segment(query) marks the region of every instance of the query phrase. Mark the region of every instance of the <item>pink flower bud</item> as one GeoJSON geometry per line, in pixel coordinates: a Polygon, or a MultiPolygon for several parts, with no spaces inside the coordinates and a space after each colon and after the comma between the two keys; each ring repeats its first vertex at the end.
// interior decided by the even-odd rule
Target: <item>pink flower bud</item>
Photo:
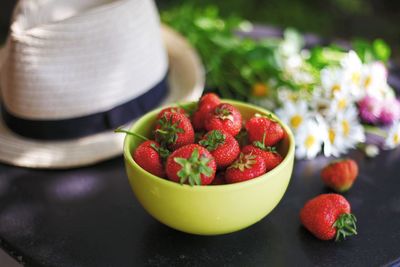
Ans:
{"type": "Polygon", "coordinates": [[[362,100],[358,102],[359,111],[361,119],[365,122],[370,123],[374,123],[378,122],[382,109],[382,104],[380,100],[372,96],[371,96],[366,95],[362,100]]]}
{"type": "Polygon", "coordinates": [[[400,104],[399,100],[395,99],[388,99],[383,101],[381,112],[379,116],[379,121],[383,124],[388,125],[386,124],[391,124],[395,121],[399,120],[400,118],[400,104]]]}

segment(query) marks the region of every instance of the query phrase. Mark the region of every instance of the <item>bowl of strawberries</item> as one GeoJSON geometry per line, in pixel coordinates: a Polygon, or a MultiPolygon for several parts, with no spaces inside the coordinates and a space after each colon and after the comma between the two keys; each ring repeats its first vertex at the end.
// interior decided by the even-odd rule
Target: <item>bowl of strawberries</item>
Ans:
{"type": "Polygon", "coordinates": [[[188,233],[203,235],[213,235],[229,233],[243,229],[261,220],[275,208],[283,196],[290,180],[293,167],[295,142],[289,127],[283,123],[272,113],[259,107],[236,101],[220,99],[216,94],[206,94],[198,101],[154,110],[144,115],[128,130],[118,130],[126,133],[124,148],[125,165],[130,184],[136,197],[146,211],[160,222],[173,228],[188,233]]]}

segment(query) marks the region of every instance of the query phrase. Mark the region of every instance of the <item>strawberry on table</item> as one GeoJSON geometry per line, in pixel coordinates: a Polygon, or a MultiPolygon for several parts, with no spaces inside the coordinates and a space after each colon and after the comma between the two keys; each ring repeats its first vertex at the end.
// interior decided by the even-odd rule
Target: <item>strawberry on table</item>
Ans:
{"type": "Polygon", "coordinates": [[[358,165],[354,160],[350,159],[341,159],[343,160],[338,160],[331,163],[322,169],[321,174],[322,179],[325,184],[337,192],[344,192],[350,189],[357,177],[358,173],[358,165]]]}
{"type": "Polygon", "coordinates": [[[230,165],[238,156],[240,152],[240,148],[238,143],[234,137],[228,133],[220,130],[212,130],[205,135],[199,142],[200,145],[204,147],[209,151],[210,151],[216,162],[218,168],[221,169],[226,167],[230,165]]]}
{"type": "Polygon", "coordinates": [[[203,147],[199,145],[195,144],[190,144],[177,149],[168,157],[166,164],[166,171],[167,177],[171,180],[182,184],[187,183],[191,185],[205,185],[210,184],[213,180],[215,176],[216,170],[216,163],[212,155],[203,147]]]}
{"type": "Polygon", "coordinates": [[[176,113],[166,112],[161,118],[156,121],[155,131],[154,129],[155,140],[163,146],[167,146],[169,149],[174,150],[180,147],[190,144],[194,143],[194,131],[190,121],[184,114],[176,113]]]}
{"type": "Polygon", "coordinates": [[[273,146],[277,144],[284,136],[284,131],[280,124],[272,119],[264,117],[255,116],[248,120],[245,126],[248,136],[250,142],[252,143],[256,141],[262,142],[265,134],[264,144],[267,146],[273,146]]]}
{"type": "Polygon", "coordinates": [[[208,94],[203,95],[199,101],[197,111],[193,114],[192,119],[192,123],[195,130],[200,130],[204,129],[204,122],[209,113],[218,105],[221,103],[220,99],[216,94],[212,93],[208,93],[208,94]]]}
{"type": "Polygon", "coordinates": [[[242,118],[241,114],[237,108],[229,104],[223,103],[217,106],[216,106],[214,110],[207,116],[204,125],[207,131],[216,130],[222,130],[232,135],[232,136],[236,136],[240,132],[242,125],[242,118]]]}
{"type": "Polygon", "coordinates": [[[137,164],[147,171],[157,176],[161,177],[165,177],[165,174],[163,166],[163,159],[167,157],[169,153],[169,151],[161,147],[156,141],[149,140],[140,144],[136,149],[133,154],[133,158],[137,164]]]}
{"type": "Polygon", "coordinates": [[[265,173],[266,169],[265,160],[261,157],[257,155],[251,154],[253,153],[248,154],[240,153],[239,158],[231,165],[226,169],[225,174],[225,178],[226,182],[230,183],[234,183],[241,182],[252,179],[261,175],[265,173]]]}
{"type": "Polygon", "coordinates": [[[349,236],[357,234],[356,227],[356,219],[354,215],[350,213],[351,209],[350,205],[344,197],[338,194],[322,194],[308,201],[304,206],[300,212],[300,219],[304,227],[310,231],[313,235],[322,240],[330,240],[334,238],[336,241],[344,239],[349,236]]]}
{"type": "Polygon", "coordinates": [[[159,119],[163,117],[166,113],[177,113],[185,115],[187,117],[189,117],[188,112],[187,114],[186,110],[181,107],[169,107],[162,109],[158,115],[157,114],[157,119],[159,119]]]}

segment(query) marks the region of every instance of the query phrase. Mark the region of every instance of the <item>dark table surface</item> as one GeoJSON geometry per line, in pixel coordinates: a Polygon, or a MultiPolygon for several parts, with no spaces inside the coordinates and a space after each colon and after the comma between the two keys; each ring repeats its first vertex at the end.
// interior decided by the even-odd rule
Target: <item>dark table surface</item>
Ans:
{"type": "MultiPolygon", "coordinates": [[[[126,176],[122,158],[118,158],[93,166],[72,170],[53,171],[24,169],[0,164],[0,246],[15,258],[29,266],[95,266],[259,266],[376,266],[400,263],[400,210],[400,149],[383,152],[374,159],[366,159],[361,152],[353,151],[348,155],[360,164],[360,174],[354,186],[345,196],[350,202],[354,213],[358,219],[359,235],[340,243],[319,241],[301,227],[298,216],[300,209],[307,200],[321,193],[330,192],[323,185],[319,176],[320,169],[330,160],[322,157],[312,161],[297,161],[287,192],[277,207],[265,218],[253,226],[235,233],[219,236],[198,236],[182,233],[162,225],[145,212],[133,195],[126,176]]],[[[275,31],[265,28],[255,30],[257,36],[276,35],[275,31]]],[[[400,84],[399,75],[390,77],[394,83],[400,84]]],[[[315,37],[309,36],[310,43],[315,42],[315,37]]]]}
{"type": "Polygon", "coordinates": [[[220,236],[198,236],[182,233],[162,225],[147,214],[134,197],[125,174],[122,157],[95,166],[72,170],[59,171],[31,170],[0,165],[0,234],[2,247],[14,257],[24,262],[29,266],[165,266],[314,266],[378,266],[394,262],[400,255],[400,196],[398,186],[400,182],[400,149],[390,152],[385,152],[372,160],[365,159],[360,152],[354,151],[349,155],[360,164],[360,174],[353,188],[345,195],[352,205],[353,211],[358,219],[359,235],[340,243],[318,241],[300,226],[298,213],[305,201],[321,193],[329,192],[319,179],[319,169],[329,160],[322,158],[312,161],[297,161],[288,190],[280,204],[262,221],[242,231],[220,236]]]}

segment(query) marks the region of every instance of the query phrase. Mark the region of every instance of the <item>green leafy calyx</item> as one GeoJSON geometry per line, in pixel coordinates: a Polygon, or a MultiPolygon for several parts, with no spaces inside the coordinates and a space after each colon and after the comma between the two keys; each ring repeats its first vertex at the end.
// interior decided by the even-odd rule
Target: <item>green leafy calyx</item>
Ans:
{"type": "Polygon", "coordinates": [[[333,225],[337,230],[336,234],[335,241],[340,241],[346,239],[346,237],[357,234],[356,219],[356,218],[353,214],[345,213],[344,213],[337,219],[333,225]]]}
{"type": "Polygon", "coordinates": [[[251,154],[253,153],[248,154],[240,153],[240,154],[239,158],[227,169],[235,168],[239,169],[242,172],[246,170],[244,169],[249,169],[257,162],[256,159],[256,155],[251,154]]]}
{"type": "Polygon", "coordinates": [[[165,159],[170,155],[170,151],[167,149],[163,147],[159,146],[155,145],[157,144],[152,143],[150,146],[158,153],[163,160],[167,160],[165,159]]]}
{"type": "Polygon", "coordinates": [[[177,174],[180,179],[181,185],[187,181],[191,186],[196,185],[201,185],[201,174],[202,174],[208,177],[212,175],[212,169],[207,165],[211,159],[202,155],[199,155],[199,151],[196,147],[188,159],[179,157],[174,158],[175,162],[182,166],[181,170],[177,174]]]}
{"type": "Polygon", "coordinates": [[[215,113],[219,119],[224,120],[229,120],[233,122],[234,120],[233,116],[231,111],[227,109],[222,107],[221,109],[220,107],[215,109],[215,113]]]}
{"type": "Polygon", "coordinates": [[[178,134],[180,133],[184,133],[185,131],[181,128],[179,127],[180,121],[174,122],[173,123],[173,119],[172,115],[168,120],[167,116],[164,116],[158,120],[158,124],[160,125],[160,128],[155,130],[155,140],[161,144],[161,146],[171,145],[169,144],[175,144],[178,139],[178,134]]]}
{"type": "Polygon", "coordinates": [[[253,147],[254,146],[262,150],[270,152],[277,153],[277,152],[275,147],[267,146],[265,144],[266,132],[264,131],[263,135],[262,142],[258,141],[254,141],[253,143],[253,147]]]}
{"type": "Polygon", "coordinates": [[[214,131],[210,131],[206,136],[205,139],[201,140],[200,140],[199,144],[207,149],[207,150],[212,151],[216,150],[218,147],[219,146],[225,143],[226,137],[221,131],[217,130],[212,130],[214,131]]]}

